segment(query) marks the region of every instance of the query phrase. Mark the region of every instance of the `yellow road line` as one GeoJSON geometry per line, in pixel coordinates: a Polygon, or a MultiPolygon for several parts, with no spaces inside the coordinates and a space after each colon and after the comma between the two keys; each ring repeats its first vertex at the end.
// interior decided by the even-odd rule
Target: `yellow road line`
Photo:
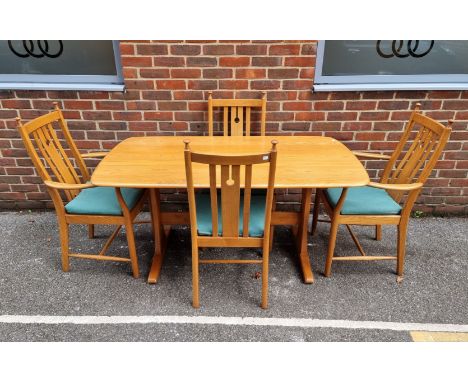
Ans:
{"type": "Polygon", "coordinates": [[[441,332],[412,331],[410,333],[412,338],[414,342],[468,342],[468,333],[441,332]]]}

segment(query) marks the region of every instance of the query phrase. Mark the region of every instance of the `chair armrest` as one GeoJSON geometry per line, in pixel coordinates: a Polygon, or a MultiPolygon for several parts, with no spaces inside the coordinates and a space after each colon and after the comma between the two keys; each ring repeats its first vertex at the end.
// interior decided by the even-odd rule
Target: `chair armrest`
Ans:
{"type": "Polygon", "coordinates": [[[90,188],[95,187],[94,185],[89,183],[81,184],[73,184],[58,182],[46,180],[44,182],[46,186],[50,187],[51,188],[62,190],[73,190],[90,188]]]}
{"type": "Polygon", "coordinates": [[[81,154],[82,158],[95,158],[104,157],[109,153],[107,152],[90,152],[92,153],[87,153],[81,154]]]}
{"type": "Polygon", "coordinates": [[[400,184],[386,184],[382,183],[370,182],[368,185],[371,187],[388,190],[401,191],[409,191],[418,189],[422,187],[423,183],[400,184]]]}
{"type": "Polygon", "coordinates": [[[379,159],[390,159],[390,156],[383,154],[374,153],[357,151],[352,151],[355,156],[364,158],[379,159]]]}

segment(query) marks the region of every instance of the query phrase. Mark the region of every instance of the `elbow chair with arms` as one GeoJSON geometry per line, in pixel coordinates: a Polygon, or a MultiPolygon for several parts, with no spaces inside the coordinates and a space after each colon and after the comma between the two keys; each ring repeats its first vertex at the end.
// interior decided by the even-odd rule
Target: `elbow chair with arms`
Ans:
{"type": "Polygon", "coordinates": [[[317,225],[320,201],[324,203],[325,209],[331,220],[327,258],[324,275],[330,277],[332,262],[337,261],[383,260],[396,260],[397,264],[396,273],[400,282],[402,280],[404,265],[408,220],[414,204],[418,197],[425,182],[431,173],[445,146],[450,134],[453,121],[449,120],[448,127],[420,113],[419,102],[412,113],[400,140],[391,156],[373,153],[355,152],[356,157],[375,159],[389,159],[381,177],[380,183],[370,182],[369,186],[344,189],[340,188],[317,190],[313,213],[312,228],[313,235],[317,225]],[[367,256],[357,238],[351,229],[350,225],[376,225],[376,239],[381,240],[381,228],[383,224],[397,225],[397,256],[367,256]],[[353,240],[362,256],[334,256],[335,243],[339,224],[345,224],[353,240]],[[405,193],[409,194],[404,201],[405,193]],[[403,199],[403,206],[399,205],[403,199]]]}
{"type": "Polygon", "coordinates": [[[103,157],[107,153],[96,153],[80,154],[72,137],[58,105],[54,103],[55,107],[54,111],[23,124],[20,118],[17,118],[17,126],[26,149],[39,175],[44,182],[53,202],[57,216],[60,235],[62,268],[66,273],[69,269],[69,257],[88,259],[127,262],[131,263],[132,273],[136,279],[139,275],[139,270],[133,228],[134,220],[141,210],[146,199],[146,191],[141,189],[102,187],[96,187],[89,183],[90,176],[83,158],[103,157]],[[90,238],[94,238],[94,224],[105,224],[118,225],[115,230],[104,245],[99,254],[69,253],[69,224],[81,224],[88,225],[90,238]],[[123,225],[125,226],[129,250],[129,258],[105,255],[107,250],[123,225]],[[79,169],[80,177],[74,166],[73,160],[79,169]],[[61,191],[63,193],[66,203],[62,199],[61,191]]]}
{"type": "Polygon", "coordinates": [[[277,154],[276,147],[277,141],[272,141],[272,147],[270,152],[248,155],[216,155],[192,152],[189,145],[190,141],[185,140],[185,163],[190,216],[192,253],[192,304],[194,308],[199,308],[199,264],[250,264],[255,263],[262,264],[262,291],[261,308],[268,308],[268,283],[269,239],[277,154]],[[262,260],[245,260],[227,259],[199,260],[199,247],[239,247],[262,248],[262,260]],[[269,168],[268,177],[268,185],[266,194],[253,194],[251,189],[253,168],[261,164],[268,164],[269,168]],[[197,181],[194,177],[193,167],[197,166],[198,175],[201,164],[209,173],[210,193],[201,192],[195,193],[197,181]],[[219,170],[217,177],[217,166],[219,170]]]}

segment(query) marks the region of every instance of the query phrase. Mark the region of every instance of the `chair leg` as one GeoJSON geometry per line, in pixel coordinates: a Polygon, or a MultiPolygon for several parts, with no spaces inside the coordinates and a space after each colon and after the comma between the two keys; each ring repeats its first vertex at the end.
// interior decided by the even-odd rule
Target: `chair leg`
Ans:
{"type": "Polygon", "coordinates": [[[311,231],[311,235],[314,235],[316,231],[320,206],[320,191],[317,189],[316,188],[315,201],[314,199],[313,215],[311,231]]]}
{"type": "MultiPolygon", "coordinates": [[[[270,225],[270,230],[269,247],[269,251],[271,252],[273,247],[274,229],[275,227],[272,225],[270,225]]],[[[272,207],[272,211],[273,213],[276,209],[276,194],[274,194],[273,197],[272,207]]]]}
{"type": "Polygon", "coordinates": [[[95,228],[94,224],[89,224],[88,227],[88,235],[89,239],[93,239],[95,234],[95,228]]]}
{"type": "Polygon", "coordinates": [[[274,226],[270,226],[270,230],[269,247],[269,251],[271,252],[273,248],[274,229],[274,226]]]}
{"type": "Polygon", "coordinates": [[[338,228],[339,224],[336,218],[332,218],[331,223],[329,238],[328,251],[325,268],[325,277],[329,277],[331,273],[331,269],[334,253],[338,228]]]}
{"type": "Polygon", "coordinates": [[[69,249],[69,226],[64,220],[63,222],[59,221],[60,243],[61,241],[61,253],[62,269],[65,273],[69,271],[69,255],[68,257],[69,249]]]}
{"type": "Polygon", "coordinates": [[[129,252],[129,257],[130,257],[133,276],[134,278],[138,278],[139,276],[139,269],[137,256],[136,251],[136,247],[133,229],[133,225],[131,221],[126,219],[125,223],[125,227],[128,244],[129,252]]]}
{"type": "Polygon", "coordinates": [[[268,287],[269,265],[269,242],[265,241],[263,245],[263,253],[262,255],[263,259],[262,264],[262,297],[261,306],[264,310],[268,308],[268,287]]]}
{"type": "Polygon", "coordinates": [[[147,202],[148,208],[150,212],[150,216],[151,218],[150,220],[151,224],[151,228],[152,238],[156,237],[155,236],[155,225],[152,212],[153,211],[151,199],[150,197],[147,197],[147,202]]]}
{"type": "Polygon", "coordinates": [[[408,222],[403,221],[398,225],[397,232],[397,276],[403,276],[406,247],[407,226],[408,222]]]}
{"type": "Polygon", "coordinates": [[[199,257],[198,248],[197,246],[192,244],[192,305],[195,309],[200,307],[199,298],[199,257]]]}
{"type": "Polygon", "coordinates": [[[380,225],[376,225],[375,228],[375,240],[380,241],[382,237],[382,226],[380,225]]]}

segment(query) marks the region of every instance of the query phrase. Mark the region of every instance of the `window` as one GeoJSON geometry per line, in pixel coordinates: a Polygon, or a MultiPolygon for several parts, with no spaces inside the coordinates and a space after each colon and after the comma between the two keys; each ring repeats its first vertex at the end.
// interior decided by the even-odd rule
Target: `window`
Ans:
{"type": "Polygon", "coordinates": [[[318,45],[314,91],[393,90],[468,90],[468,41],[400,40],[387,41],[381,40],[338,40],[334,41],[320,41],[318,45]]]}
{"type": "Polygon", "coordinates": [[[120,60],[119,44],[115,41],[100,41],[24,40],[10,41],[0,41],[0,89],[54,90],[99,90],[120,91],[124,89],[120,60]]]}

